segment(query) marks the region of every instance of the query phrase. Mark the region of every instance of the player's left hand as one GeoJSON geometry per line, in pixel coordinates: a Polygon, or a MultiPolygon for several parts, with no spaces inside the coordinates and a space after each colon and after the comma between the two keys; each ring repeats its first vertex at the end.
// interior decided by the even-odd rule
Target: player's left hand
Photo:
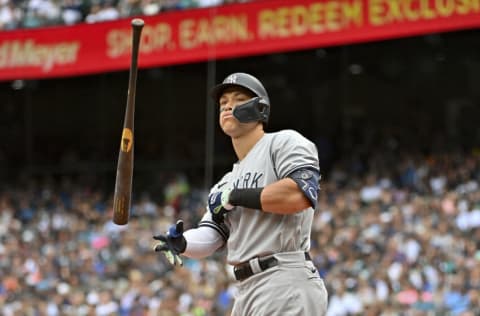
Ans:
{"type": "Polygon", "coordinates": [[[214,221],[219,224],[223,223],[225,214],[234,209],[234,206],[229,203],[229,200],[231,189],[225,189],[227,190],[215,192],[210,194],[208,198],[208,206],[207,204],[208,209],[211,214],[214,221]]]}
{"type": "Polygon", "coordinates": [[[159,235],[153,236],[154,239],[160,241],[154,246],[154,250],[158,252],[163,252],[168,261],[174,266],[178,264],[183,266],[183,261],[179,255],[185,251],[186,247],[186,240],[183,234],[183,221],[179,220],[175,225],[170,226],[169,231],[164,235],[159,235]]]}

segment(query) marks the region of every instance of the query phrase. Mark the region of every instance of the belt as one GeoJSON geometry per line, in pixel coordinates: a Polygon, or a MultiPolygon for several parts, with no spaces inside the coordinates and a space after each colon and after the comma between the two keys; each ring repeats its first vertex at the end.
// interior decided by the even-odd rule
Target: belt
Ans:
{"type": "MultiPolygon", "coordinates": [[[[249,261],[240,264],[235,266],[233,271],[237,281],[242,281],[257,273],[259,273],[277,265],[278,265],[278,260],[274,256],[270,256],[265,258],[255,258],[249,261]]],[[[308,252],[305,252],[305,260],[310,261],[311,258],[308,252]]]]}

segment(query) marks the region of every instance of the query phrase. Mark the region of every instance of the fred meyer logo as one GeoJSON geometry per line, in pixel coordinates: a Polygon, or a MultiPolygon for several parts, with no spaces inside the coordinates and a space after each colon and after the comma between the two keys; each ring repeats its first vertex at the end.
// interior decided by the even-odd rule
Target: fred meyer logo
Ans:
{"type": "Polygon", "coordinates": [[[42,44],[36,43],[34,39],[28,39],[24,40],[20,40],[6,41],[0,44],[0,68],[27,67],[41,67],[43,72],[48,72],[52,70],[55,65],[61,65],[72,64],[77,61],[80,44],[78,41],[66,42],[62,42],[51,44],[42,44]]]}

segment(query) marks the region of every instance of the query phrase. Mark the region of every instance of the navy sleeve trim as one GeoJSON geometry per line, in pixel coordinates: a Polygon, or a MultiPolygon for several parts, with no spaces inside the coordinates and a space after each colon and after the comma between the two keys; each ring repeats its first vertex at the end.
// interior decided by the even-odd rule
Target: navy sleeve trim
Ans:
{"type": "Polygon", "coordinates": [[[211,228],[215,230],[221,235],[225,242],[226,240],[227,242],[229,235],[229,233],[222,227],[213,222],[207,221],[201,221],[198,225],[198,227],[207,227],[211,228]]]}

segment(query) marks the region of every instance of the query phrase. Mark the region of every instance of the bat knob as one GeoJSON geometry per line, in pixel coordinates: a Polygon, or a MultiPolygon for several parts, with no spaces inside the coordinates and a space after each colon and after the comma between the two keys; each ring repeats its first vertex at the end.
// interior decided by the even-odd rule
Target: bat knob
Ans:
{"type": "Polygon", "coordinates": [[[143,20],[139,18],[136,18],[131,21],[132,26],[134,26],[139,27],[144,26],[144,22],[143,20]]]}

